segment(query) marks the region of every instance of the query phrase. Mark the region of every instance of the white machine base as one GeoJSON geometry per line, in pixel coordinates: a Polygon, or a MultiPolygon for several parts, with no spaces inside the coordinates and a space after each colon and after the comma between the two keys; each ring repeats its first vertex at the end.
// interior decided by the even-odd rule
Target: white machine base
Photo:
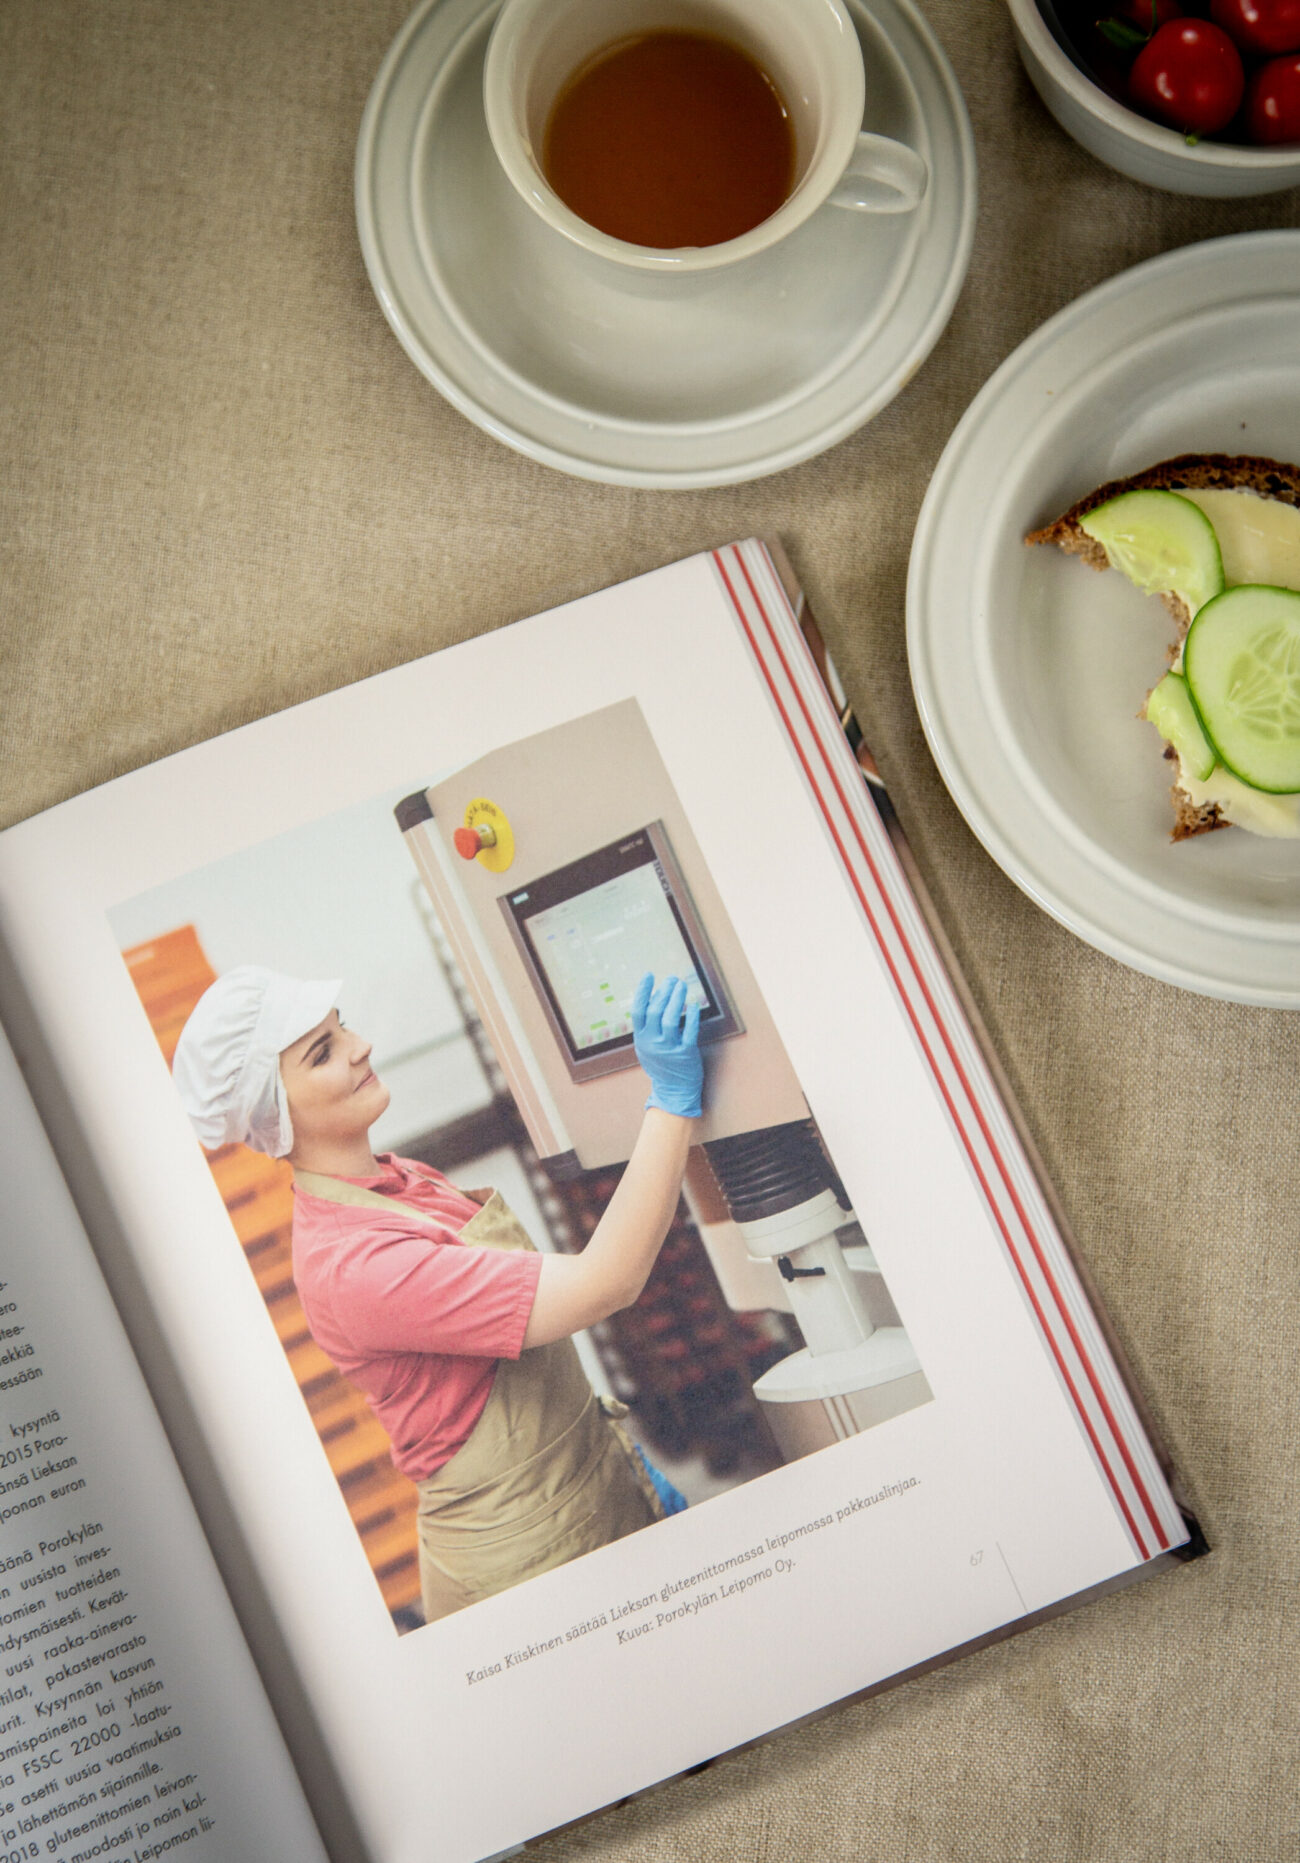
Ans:
{"type": "Polygon", "coordinates": [[[847,1351],[814,1355],[804,1348],[771,1367],[755,1384],[755,1393],[763,1404],[764,1415],[784,1460],[791,1461],[854,1435],[932,1400],[933,1395],[903,1328],[878,1327],[865,1342],[847,1351]]]}
{"type": "Polygon", "coordinates": [[[778,1405],[835,1397],[887,1383],[920,1371],[919,1361],[902,1327],[879,1327],[865,1340],[844,1351],[813,1354],[805,1348],[776,1363],[754,1384],[755,1394],[765,1403],[778,1405]]]}
{"type": "Polygon", "coordinates": [[[787,1463],[840,1442],[933,1400],[933,1393],[920,1370],[871,1388],[827,1399],[763,1404],[763,1412],[783,1460],[787,1463]]]}

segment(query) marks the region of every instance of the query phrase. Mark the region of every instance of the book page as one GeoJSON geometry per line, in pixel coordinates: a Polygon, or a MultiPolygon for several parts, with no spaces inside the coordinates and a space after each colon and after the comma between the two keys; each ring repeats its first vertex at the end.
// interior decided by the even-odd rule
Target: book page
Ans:
{"type": "Polygon", "coordinates": [[[324,1851],[176,1467],[9,1046],[0,1038],[0,1181],[3,1185],[5,1242],[0,1298],[0,1854],[7,1858],[115,1859],[137,1863],[175,1854],[210,1863],[261,1863],[269,1856],[324,1862],[324,1851]]]}
{"type": "MultiPolygon", "coordinates": [[[[369,1851],[394,1863],[427,1855],[431,1802],[446,1863],[470,1863],[1035,1614],[1168,1559],[1189,1535],[961,1013],[763,551],[747,546],[693,559],[247,727],[85,796],[0,837],[0,926],[208,1449],[369,1851]],[[334,1236],[349,1267],[386,1235],[323,1202],[309,1224],[283,1158],[210,1131],[201,1150],[168,1068],[183,1021],[213,981],[252,965],[310,981],[342,1015],[375,1150],[502,1195],[538,1248],[580,1245],[610,1199],[642,1118],[646,1078],[629,1058],[629,987],[641,968],[674,968],[700,1002],[707,1081],[684,1204],[642,1297],[601,1323],[582,1351],[585,1375],[630,1408],[623,1425],[686,1507],[526,1577],[492,1564],[452,1573],[447,1485],[467,1448],[496,1492],[477,1423],[449,1463],[423,1464],[392,1394],[393,1357],[355,1345],[353,1306],[320,1295],[334,1236]],[[459,1589],[450,1609],[426,1582],[431,1570],[459,1589]]],[[[440,1352],[466,1405],[475,1346],[452,1352],[424,1308],[428,1344],[399,1368],[415,1379],[440,1352]]],[[[486,1353],[505,1389],[529,1360],[486,1353]]]]}

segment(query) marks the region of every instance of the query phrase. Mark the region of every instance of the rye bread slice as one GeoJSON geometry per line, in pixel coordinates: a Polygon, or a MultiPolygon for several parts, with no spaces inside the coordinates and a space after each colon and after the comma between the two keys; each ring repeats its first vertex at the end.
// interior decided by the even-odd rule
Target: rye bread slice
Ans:
{"type": "MultiPolygon", "coordinates": [[[[1090,511],[1125,492],[1140,489],[1179,490],[1194,489],[1244,490],[1300,508],[1300,467],[1264,457],[1248,456],[1185,454],[1158,463],[1137,474],[1102,485],[1079,500],[1053,522],[1027,535],[1026,545],[1052,544],[1100,571],[1109,567],[1105,549],[1081,529],[1080,520],[1090,511]]],[[[1176,781],[1170,790],[1175,819],[1171,837],[1175,842],[1231,824],[1214,802],[1197,806],[1176,781]]],[[[1170,592],[1161,597],[1175,622],[1177,631],[1169,651],[1170,662],[1176,657],[1192,618],[1182,600],[1170,592]]],[[[1173,762],[1177,756],[1168,745],[1164,755],[1173,762]]]]}

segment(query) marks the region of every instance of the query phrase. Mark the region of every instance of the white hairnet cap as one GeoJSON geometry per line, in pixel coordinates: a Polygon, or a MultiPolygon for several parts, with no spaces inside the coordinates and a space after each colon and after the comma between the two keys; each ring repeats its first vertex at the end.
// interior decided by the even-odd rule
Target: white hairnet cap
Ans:
{"type": "Polygon", "coordinates": [[[288,1153],[293,1143],[292,1127],[279,1069],[279,1055],[323,1020],[336,1003],[342,981],[303,981],[250,965],[235,967],[216,980],[200,998],[181,1033],[173,1061],[173,1078],[201,1144],[210,1149],[239,1141],[277,1158],[288,1153]]]}

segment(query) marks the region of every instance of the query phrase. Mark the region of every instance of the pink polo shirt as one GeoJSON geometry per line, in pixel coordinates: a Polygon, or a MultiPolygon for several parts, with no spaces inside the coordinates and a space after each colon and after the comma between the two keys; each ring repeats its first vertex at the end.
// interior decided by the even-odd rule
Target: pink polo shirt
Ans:
{"type": "Polygon", "coordinates": [[[487,1403],[498,1359],[519,1357],[543,1259],[537,1252],[485,1248],[462,1242],[458,1232],[480,1207],[436,1171],[389,1154],[380,1154],[381,1176],[348,1180],[407,1204],[439,1225],[406,1220],[398,1211],[336,1204],[295,1188],[292,1247],[294,1279],[312,1335],[346,1378],[363,1392],[390,1439],[393,1463],[415,1481],[434,1473],[465,1442],[487,1403]]]}

